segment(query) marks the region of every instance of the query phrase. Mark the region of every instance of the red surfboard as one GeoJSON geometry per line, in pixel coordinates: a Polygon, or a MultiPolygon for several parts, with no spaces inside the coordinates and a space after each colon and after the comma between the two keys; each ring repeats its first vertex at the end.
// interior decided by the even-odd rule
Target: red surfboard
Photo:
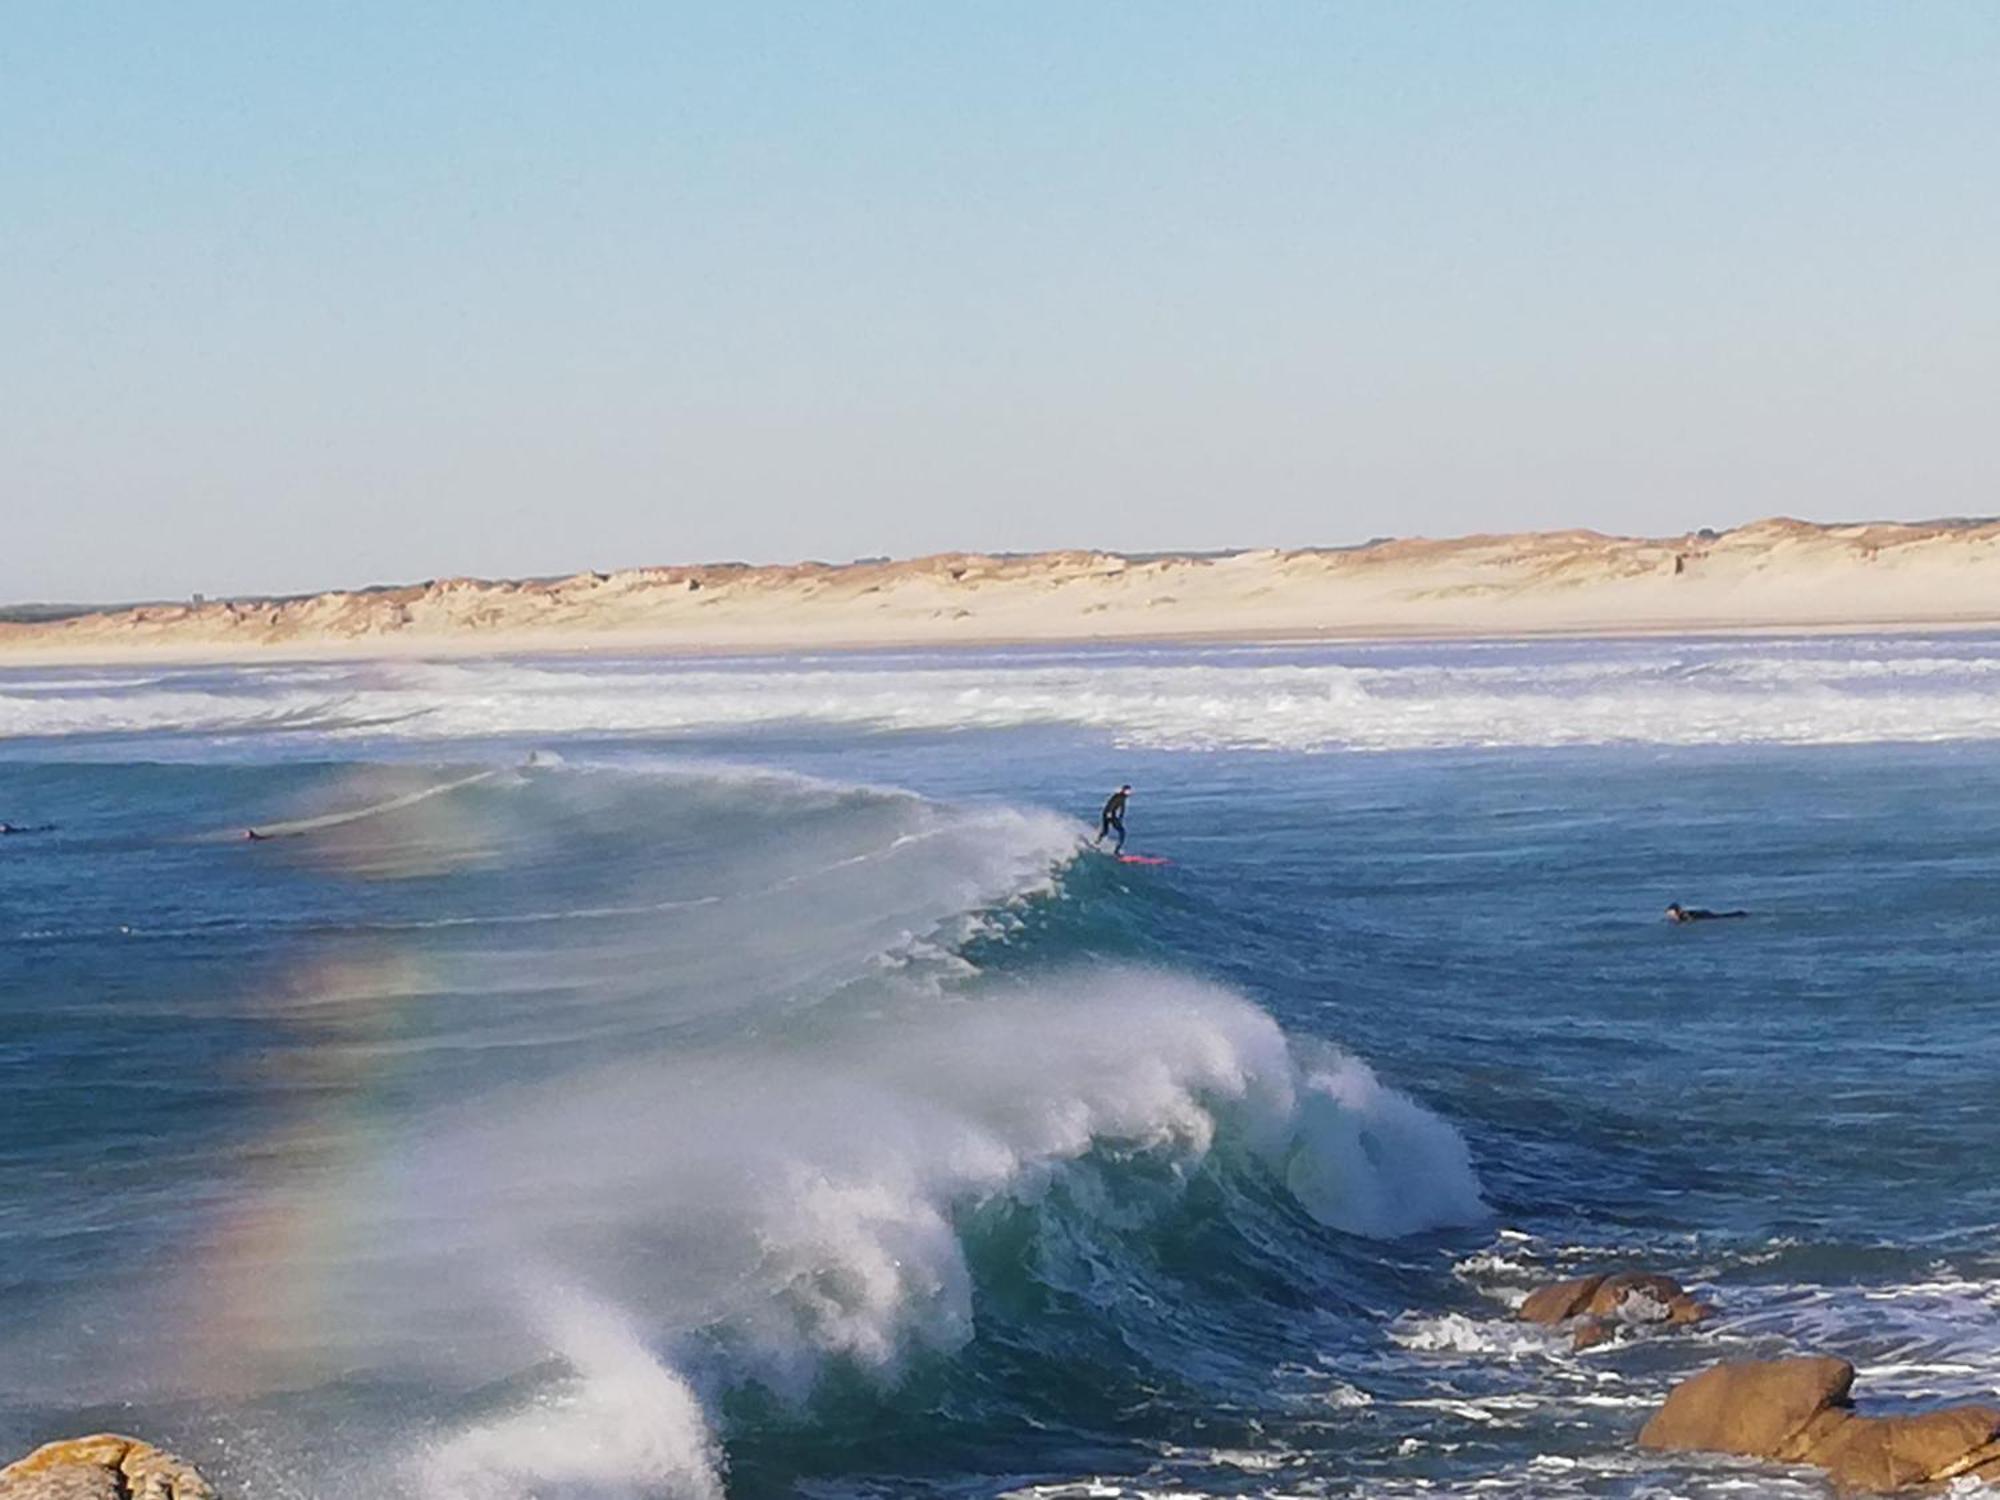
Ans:
{"type": "Polygon", "coordinates": [[[1172,863],[1169,859],[1162,857],[1137,854],[1121,854],[1116,856],[1118,863],[1153,866],[1164,866],[1172,863]]]}

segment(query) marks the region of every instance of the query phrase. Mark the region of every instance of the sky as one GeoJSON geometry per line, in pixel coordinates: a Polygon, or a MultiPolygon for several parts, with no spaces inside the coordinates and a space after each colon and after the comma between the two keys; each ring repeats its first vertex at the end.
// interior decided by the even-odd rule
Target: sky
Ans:
{"type": "Polygon", "coordinates": [[[1371,537],[1564,527],[1662,535],[1782,513],[1827,520],[2000,512],[2000,7],[1985,0],[1531,3],[744,0],[739,4],[23,2],[0,31],[0,600],[90,601],[306,590],[462,574],[516,577],[657,563],[1072,547],[1144,550],[1345,544],[1371,537]]]}

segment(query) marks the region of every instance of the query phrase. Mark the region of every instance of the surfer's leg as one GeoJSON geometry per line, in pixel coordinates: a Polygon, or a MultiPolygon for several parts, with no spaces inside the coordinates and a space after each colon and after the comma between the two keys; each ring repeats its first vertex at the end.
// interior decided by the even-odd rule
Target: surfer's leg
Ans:
{"type": "Polygon", "coordinates": [[[1125,828],[1122,819],[1114,821],[1112,825],[1115,829],[1117,836],[1114,848],[1114,853],[1122,854],[1126,836],[1125,828]]]}

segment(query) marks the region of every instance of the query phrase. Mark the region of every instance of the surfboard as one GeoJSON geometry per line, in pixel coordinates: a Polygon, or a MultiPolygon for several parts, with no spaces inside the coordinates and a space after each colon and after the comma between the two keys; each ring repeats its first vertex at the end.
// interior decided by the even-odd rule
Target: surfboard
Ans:
{"type": "Polygon", "coordinates": [[[1115,856],[1118,862],[1125,864],[1156,866],[1170,865],[1172,861],[1164,857],[1139,854],[1120,854],[1115,856]]]}

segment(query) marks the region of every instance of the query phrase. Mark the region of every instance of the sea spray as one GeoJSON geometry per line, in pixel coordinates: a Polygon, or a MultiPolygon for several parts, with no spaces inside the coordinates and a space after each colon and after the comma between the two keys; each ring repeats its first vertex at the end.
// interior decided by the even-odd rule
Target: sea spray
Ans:
{"type": "Polygon", "coordinates": [[[486,1500],[493,1495],[588,1496],[592,1500],[721,1500],[720,1454],[693,1390],[684,1379],[653,1356],[615,1312],[572,1291],[544,1291],[537,1296],[538,1321],[550,1345],[569,1368],[567,1378],[525,1410],[427,1445],[409,1465],[422,1500],[486,1500]]]}
{"type": "MultiPolygon", "coordinates": [[[[797,1056],[661,1061],[621,1077],[601,1076],[538,1104],[512,1100],[485,1140],[498,1180],[472,1181],[454,1148],[449,1217],[490,1226],[478,1245],[509,1244],[593,1286],[617,1287],[621,1307],[530,1319],[577,1374],[527,1412],[447,1440],[425,1469],[441,1500],[503,1476],[561,1496],[567,1483],[640,1483],[670,1456],[699,1450],[686,1434],[703,1428],[685,1384],[646,1352],[697,1336],[728,1355],[714,1372],[724,1384],[747,1381],[801,1404],[830,1366],[892,1381],[913,1353],[951,1354],[974,1337],[974,1273],[956,1220],[969,1207],[1001,1196],[1032,1204],[1056,1175],[1104,1147],[1198,1165],[1226,1134],[1294,1186],[1305,1209],[1332,1227],[1379,1236],[1473,1220],[1484,1213],[1464,1151],[1450,1127],[1382,1084],[1356,1059],[1321,1049],[1307,1068],[1264,1013],[1219,989],[1164,975],[1123,973],[979,994],[797,1056]],[[669,1441],[640,1423],[622,1448],[585,1437],[639,1396],[664,1402],[669,1441]]],[[[681,1464],[673,1493],[698,1494],[696,1466],[681,1464]]],[[[464,1295],[440,1273],[426,1300],[464,1295]]],[[[456,1315],[491,1320],[506,1310],[465,1306],[456,1315]]]]}
{"type": "Polygon", "coordinates": [[[1463,1138],[1447,1122],[1381,1082],[1360,1059],[1321,1044],[1310,1048],[1298,1095],[1297,1146],[1287,1160],[1285,1178],[1288,1188],[1321,1222],[1354,1233],[1383,1238],[1439,1226],[1471,1223],[1484,1214],[1477,1181],[1463,1138]]]}

